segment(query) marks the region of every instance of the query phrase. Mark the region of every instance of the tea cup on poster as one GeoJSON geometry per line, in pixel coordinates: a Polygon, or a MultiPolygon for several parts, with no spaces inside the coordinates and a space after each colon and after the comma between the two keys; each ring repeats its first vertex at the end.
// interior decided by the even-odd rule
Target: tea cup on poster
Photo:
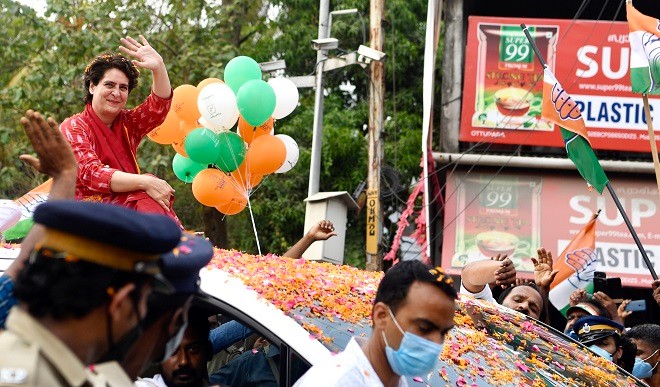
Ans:
{"type": "Polygon", "coordinates": [[[512,256],[517,249],[522,249],[529,248],[529,243],[525,241],[520,241],[516,235],[510,233],[498,231],[488,231],[477,234],[475,238],[478,249],[485,257],[492,257],[498,255],[498,254],[512,256]]]}
{"type": "Polygon", "coordinates": [[[515,87],[508,87],[496,91],[494,95],[495,103],[498,110],[502,115],[507,116],[519,117],[524,115],[530,110],[530,100],[532,96],[528,90],[515,87]]]}

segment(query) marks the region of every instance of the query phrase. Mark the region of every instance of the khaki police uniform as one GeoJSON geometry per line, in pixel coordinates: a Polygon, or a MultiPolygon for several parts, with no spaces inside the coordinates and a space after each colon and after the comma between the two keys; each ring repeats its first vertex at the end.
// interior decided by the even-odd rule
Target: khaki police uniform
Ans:
{"type": "Polygon", "coordinates": [[[0,386],[33,386],[37,387],[56,386],[99,386],[89,379],[84,365],[68,347],[27,313],[18,307],[14,307],[10,313],[7,322],[7,330],[0,334],[0,386]]]}

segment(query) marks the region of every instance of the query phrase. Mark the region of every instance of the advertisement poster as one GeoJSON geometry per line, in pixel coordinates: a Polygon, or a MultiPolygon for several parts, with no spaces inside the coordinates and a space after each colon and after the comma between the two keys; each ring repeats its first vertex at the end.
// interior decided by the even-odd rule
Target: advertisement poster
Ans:
{"type": "MultiPolygon", "coordinates": [[[[489,169],[475,169],[468,173],[459,170],[447,175],[442,254],[442,266],[451,274],[458,274],[466,263],[501,254],[510,256],[522,278],[533,279],[533,266],[530,259],[539,247],[548,248],[556,259],[573,237],[587,224],[593,213],[601,210],[596,226],[596,251],[599,271],[605,271],[609,277],[621,277],[623,286],[650,287],[652,279],[639,251],[610,195],[606,192],[602,195],[588,189],[582,178],[569,172],[540,174],[513,172],[495,174],[489,169]]],[[[658,213],[657,187],[653,178],[610,176],[611,182],[656,271],[660,268],[660,217],[658,213]]]]}
{"type": "MultiPolygon", "coordinates": [[[[580,107],[594,149],[646,152],[651,152],[641,96],[632,94],[629,73],[630,51],[627,22],[568,20],[499,18],[471,16],[469,20],[464,79],[460,137],[460,141],[564,147],[563,142],[554,125],[541,118],[542,76],[543,70],[520,27],[521,22],[526,24],[540,51],[558,80],[580,107]]],[[[660,97],[649,97],[651,111],[660,109],[660,97]]],[[[654,119],[654,125],[660,125],[660,119],[654,119]]],[[[660,130],[656,136],[660,142],[660,130]]]]}

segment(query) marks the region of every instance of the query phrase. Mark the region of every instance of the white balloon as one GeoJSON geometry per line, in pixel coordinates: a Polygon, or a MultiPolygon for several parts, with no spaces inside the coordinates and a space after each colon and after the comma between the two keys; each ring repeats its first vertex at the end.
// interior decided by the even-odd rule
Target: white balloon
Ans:
{"type": "Polygon", "coordinates": [[[206,86],[200,90],[198,97],[198,108],[204,122],[208,127],[216,132],[228,130],[234,126],[238,119],[239,113],[236,101],[236,97],[230,87],[223,83],[213,83],[206,86]]]}
{"type": "Polygon", "coordinates": [[[268,79],[268,83],[274,91],[276,96],[276,104],[272,116],[275,119],[280,119],[290,114],[296,107],[298,103],[299,97],[297,86],[292,81],[287,78],[281,77],[268,79]]]}
{"type": "Polygon", "coordinates": [[[225,129],[224,127],[215,125],[207,121],[204,117],[199,117],[198,122],[200,126],[211,130],[217,134],[229,131],[229,129],[225,129]]]}
{"type": "Polygon", "coordinates": [[[287,172],[293,168],[297,164],[299,157],[299,149],[298,145],[294,139],[287,135],[283,134],[277,134],[276,137],[280,138],[283,142],[285,146],[286,150],[286,158],[283,164],[275,173],[283,173],[287,172]]]}

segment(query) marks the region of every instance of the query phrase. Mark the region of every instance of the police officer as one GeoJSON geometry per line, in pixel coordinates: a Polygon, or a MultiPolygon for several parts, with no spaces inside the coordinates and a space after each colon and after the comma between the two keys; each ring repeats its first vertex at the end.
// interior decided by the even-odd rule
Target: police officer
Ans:
{"type": "Polygon", "coordinates": [[[574,329],[578,336],[580,342],[600,356],[617,364],[624,353],[621,343],[621,339],[624,329],[622,325],[608,318],[597,316],[586,316],[580,318],[575,322],[574,329]]]}
{"type": "Polygon", "coordinates": [[[34,220],[46,228],[24,269],[17,276],[14,293],[20,304],[12,309],[7,320],[7,331],[0,333],[0,386],[71,386],[98,385],[100,379],[86,365],[107,361],[120,360],[139,335],[142,321],[147,313],[147,299],[152,290],[167,293],[172,291],[171,285],[161,276],[158,262],[161,255],[175,248],[182,237],[179,227],[166,216],[140,213],[122,207],[92,202],[54,201],[40,205],[34,213],[34,220]]]}

